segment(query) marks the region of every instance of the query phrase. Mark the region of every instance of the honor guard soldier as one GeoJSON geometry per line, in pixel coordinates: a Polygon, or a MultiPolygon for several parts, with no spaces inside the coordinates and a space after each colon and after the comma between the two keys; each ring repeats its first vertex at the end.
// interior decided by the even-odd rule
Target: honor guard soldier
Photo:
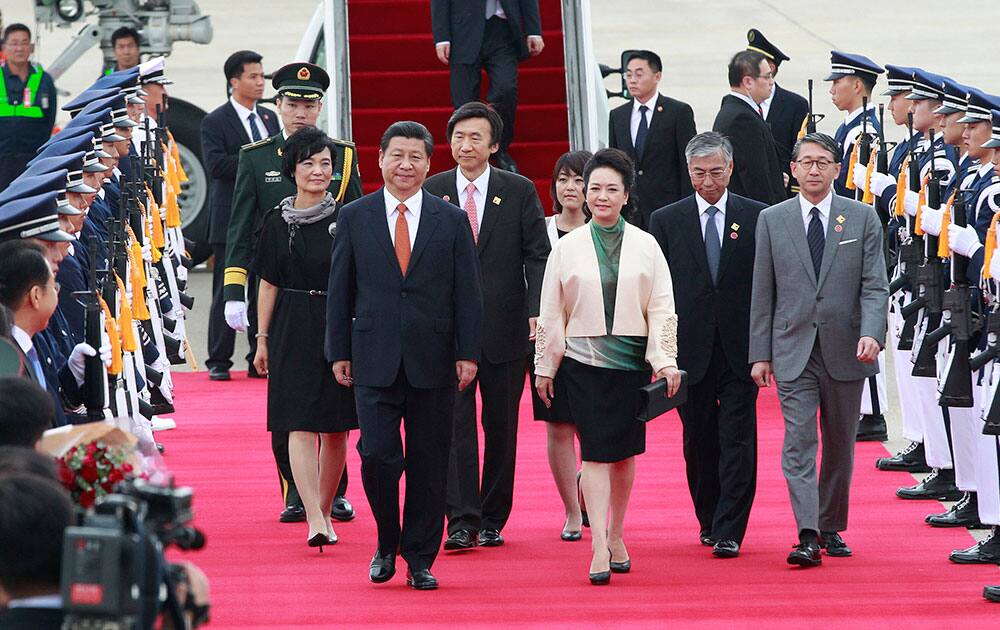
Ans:
{"type": "MultiPolygon", "coordinates": [[[[283,66],[273,74],[272,85],[278,91],[276,103],[284,131],[242,147],[235,183],[227,241],[223,294],[225,301],[225,315],[227,323],[238,332],[250,329],[251,343],[256,333],[256,278],[247,274],[255,249],[255,235],[263,217],[285,198],[295,194],[295,184],[282,174],[283,147],[288,136],[304,126],[314,126],[321,110],[323,96],[330,83],[329,75],[319,66],[304,61],[283,66]]],[[[351,202],[363,196],[355,146],[350,141],[334,140],[336,147],[333,178],[329,189],[339,204],[351,202]]],[[[272,448],[278,468],[285,508],[280,517],[281,522],[305,521],[305,514],[293,481],[288,453],[288,435],[284,432],[272,432],[272,448]]],[[[346,469],[334,503],[333,517],[342,520],[353,519],[353,509],[343,495],[346,478],[346,469]]],[[[247,375],[256,376],[251,365],[247,375]]]]}
{"type": "Polygon", "coordinates": [[[24,171],[27,162],[34,156],[36,151],[49,137],[53,128],[56,112],[56,91],[52,77],[38,65],[30,63],[29,59],[34,49],[29,28],[23,24],[15,23],[6,27],[3,32],[3,50],[7,59],[0,69],[0,191],[24,171]]]}
{"type": "Polygon", "coordinates": [[[850,159],[859,136],[866,125],[870,134],[877,133],[879,123],[876,114],[876,109],[870,101],[871,95],[879,75],[883,73],[884,69],[865,56],[837,51],[831,51],[831,72],[825,80],[832,82],[830,90],[832,101],[836,108],[847,113],[845,120],[838,127],[835,134],[835,139],[843,150],[843,160],[846,166],[842,168],[834,184],[836,194],[852,198],[855,192],[847,188],[847,177],[851,170],[850,159]],[[862,104],[868,99],[867,108],[862,104]]]}
{"type": "MultiPolygon", "coordinates": [[[[775,141],[780,163],[784,172],[788,177],[787,191],[790,197],[798,193],[798,185],[791,176],[790,167],[792,149],[797,139],[804,120],[809,115],[809,103],[804,97],[783,88],[774,81],[770,97],[760,104],[764,117],[770,128],[775,141]]],[[[763,54],[771,68],[773,77],[777,75],[780,64],[791,59],[769,41],[759,30],[754,28],[747,33],[748,49],[763,54]]]]}

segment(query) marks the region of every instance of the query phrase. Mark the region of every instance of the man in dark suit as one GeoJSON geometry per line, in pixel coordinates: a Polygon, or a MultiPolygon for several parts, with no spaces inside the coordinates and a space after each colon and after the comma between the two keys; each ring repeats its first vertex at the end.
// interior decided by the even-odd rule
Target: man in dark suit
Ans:
{"type": "Polygon", "coordinates": [[[489,76],[489,89],[487,99],[501,115],[504,129],[496,159],[497,166],[517,173],[517,168],[508,151],[513,135],[517,101],[517,66],[518,62],[541,53],[544,47],[538,0],[431,0],[432,28],[437,56],[442,63],[449,65],[452,102],[456,109],[466,103],[479,100],[482,69],[489,76]]]}
{"type": "Polygon", "coordinates": [[[689,373],[689,397],[679,409],[684,428],[684,449],[689,487],[701,530],[702,544],[714,544],[713,555],[726,558],[738,556],[756,489],[756,410],[757,388],[750,376],[748,360],[750,302],[757,216],[766,205],[726,191],[732,172],[732,146],[724,136],[713,131],[697,135],[686,147],[687,164],[695,194],[653,213],[650,230],[661,246],[670,267],[678,322],[678,366],[689,373]]]}
{"type": "Polygon", "coordinates": [[[447,131],[453,157],[459,166],[426,180],[425,190],[464,209],[477,244],[483,292],[482,354],[476,380],[456,397],[447,494],[449,535],[444,549],[464,549],[479,545],[498,546],[504,543],[501,533],[512,508],[519,403],[524,387],[525,372],[539,306],[542,277],[550,248],[541,206],[534,184],[524,177],[489,167],[489,157],[497,151],[503,124],[498,113],[483,103],[471,102],[457,109],[448,122],[447,131]],[[480,487],[476,399],[477,383],[483,400],[482,419],[485,441],[482,482],[480,487]]]}
{"type": "Polygon", "coordinates": [[[684,149],[696,133],[693,111],[688,104],[659,94],[658,86],[662,76],[662,63],[658,54],[643,49],[631,55],[627,61],[625,76],[628,89],[633,99],[611,111],[609,126],[609,146],[626,152],[636,165],[637,177],[635,192],[640,213],[636,223],[644,229],[648,229],[650,216],[653,211],[690,195],[693,190],[685,168],[684,149]]]}
{"type": "MultiPolygon", "coordinates": [[[[204,118],[201,129],[204,162],[211,178],[209,240],[212,245],[215,263],[213,269],[213,289],[208,332],[209,352],[206,362],[211,380],[229,380],[236,332],[227,325],[224,314],[225,302],[223,295],[226,245],[231,206],[241,146],[278,134],[279,127],[276,115],[269,110],[258,106],[257,101],[263,96],[264,76],[261,56],[256,52],[244,50],[233,53],[224,64],[225,75],[231,91],[230,99],[204,118]]],[[[248,363],[252,364],[253,356],[247,356],[248,363]]]]}
{"type": "MultiPolygon", "coordinates": [[[[764,118],[770,128],[775,142],[782,171],[789,177],[786,187],[787,197],[798,193],[798,184],[791,178],[790,167],[791,150],[803,128],[805,120],[809,113],[809,104],[805,98],[780,86],[774,81],[770,97],[761,103],[764,118]]],[[[772,73],[772,78],[776,77],[781,62],[791,60],[757,29],[750,29],[747,35],[748,42],[747,49],[764,54],[772,73]]]]}
{"type": "Polygon", "coordinates": [[[407,584],[418,590],[432,590],[439,584],[429,571],[440,547],[445,509],[445,489],[455,393],[468,387],[476,376],[482,318],[482,298],[475,244],[465,213],[423,190],[434,139],[422,124],[406,121],[392,124],[381,138],[379,160],[385,187],[340,209],[328,290],[326,356],[339,383],[355,388],[360,436],[358,446],[363,484],[378,528],[378,547],[370,565],[370,580],[379,584],[394,576],[397,551],[408,563],[407,584]],[[402,529],[400,525],[398,485],[404,468],[407,473],[402,529]],[[401,417],[405,427],[405,454],[399,431],[401,417]]]}
{"type": "Polygon", "coordinates": [[[734,55],[729,64],[728,71],[731,93],[723,98],[721,108],[714,121],[713,130],[725,135],[734,147],[734,171],[729,187],[730,192],[762,202],[768,205],[778,203],[786,198],[784,177],[771,131],[763,117],[761,104],[770,94],[773,81],[770,68],[764,55],[755,51],[744,50],[734,55]]]}

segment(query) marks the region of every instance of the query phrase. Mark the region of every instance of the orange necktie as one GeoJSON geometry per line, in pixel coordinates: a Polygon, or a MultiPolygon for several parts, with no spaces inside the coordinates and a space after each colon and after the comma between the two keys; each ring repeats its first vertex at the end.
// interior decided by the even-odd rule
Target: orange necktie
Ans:
{"type": "Polygon", "coordinates": [[[401,271],[404,277],[406,275],[411,254],[410,239],[408,225],[405,215],[407,211],[407,207],[402,203],[397,206],[397,216],[395,228],[395,242],[394,247],[398,263],[401,271]]]}

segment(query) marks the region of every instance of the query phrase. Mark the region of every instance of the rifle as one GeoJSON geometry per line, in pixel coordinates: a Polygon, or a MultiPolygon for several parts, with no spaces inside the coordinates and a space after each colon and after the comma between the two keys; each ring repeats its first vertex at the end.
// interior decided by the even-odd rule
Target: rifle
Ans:
{"type": "MultiPolygon", "coordinates": [[[[97,255],[97,240],[93,234],[86,238],[91,263],[88,269],[88,285],[86,290],[74,292],[74,296],[84,307],[84,341],[98,351],[102,345],[102,336],[101,307],[98,298],[98,286],[96,273],[97,255]]],[[[88,421],[93,422],[104,420],[105,394],[106,381],[104,365],[99,354],[85,358],[84,383],[84,400],[88,421]]]]}
{"type": "MultiPolygon", "coordinates": [[[[927,233],[924,239],[924,249],[921,264],[917,271],[917,280],[926,309],[924,335],[921,346],[913,359],[912,376],[937,377],[936,355],[939,342],[947,336],[950,329],[949,325],[941,325],[943,313],[943,264],[937,254],[939,237],[927,233]]],[[[929,207],[937,209],[941,207],[941,193],[940,178],[935,170],[934,141],[935,135],[934,129],[929,129],[929,136],[931,156],[929,177],[926,187],[926,200],[929,207]]],[[[917,167],[919,174],[919,163],[917,167]]]]}
{"type": "Polygon", "coordinates": [[[817,133],[817,123],[821,121],[825,116],[824,114],[814,114],[813,105],[813,80],[809,79],[807,83],[808,89],[808,113],[806,121],[806,134],[817,133]]]}
{"type": "MultiPolygon", "coordinates": [[[[923,256],[923,240],[921,236],[914,234],[915,219],[906,215],[907,236],[899,247],[898,267],[901,271],[900,276],[890,284],[890,296],[904,287],[909,286],[912,293],[916,293],[917,284],[916,273],[923,256]]],[[[901,350],[908,350],[912,348],[917,315],[924,306],[927,300],[915,295],[913,299],[901,309],[900,313],[904,320],[904,325],[900,335],[900,341],[897,347],[901,350]]],[[[908,187],[912,191],[919,191],[919,179],[920,169],[916,153],[913,130],[913,117],[911,112],[908,116],[909,157],[908,187]]],[[[897,195],[906,193],[897,189],[897,195]]]]}
{"type": "MultiPolygon", "coordinates": [[[[974,406],[973,391],[973,372],[969,341],[979,322],[975,321],[970,307],[971,291],[967,278],[968,258],[951,253],[951,268],[953,284],[944,294],[944,307],[949,314],[946,326],[952,338],[951,356],[939,385],[939,402],[941,406],[970,408],[974,406]]],[[[967,223],[963,195],[956,194],[952,209],[953,221],[958,227],[965,227],[967,223]]]]}
{"type": "MultiPolygon", "coordinates": [[[[862,131],[858,141],[858,159],[857,163],[867,166],[871,157],[871,140],[868,131],[867,109],[868,101],[868,97],[862,97],[863,104],[861,117],[862,119],[862,131]]],[[[855,196],[856,200],[861,201],[865,195],[865,191],[863,187],[858,187],[855,191],[855,196]]],[[[848,173],[848,177],[853,177],[853,173],[848,173]]]]}

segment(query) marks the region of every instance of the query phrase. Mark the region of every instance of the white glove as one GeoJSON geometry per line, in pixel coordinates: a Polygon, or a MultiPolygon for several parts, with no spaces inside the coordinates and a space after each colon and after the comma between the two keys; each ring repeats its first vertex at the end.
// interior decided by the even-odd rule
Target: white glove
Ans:
{"type": "Polygon", "coordinates": [[[867,176],[867,166],[859,163],[854,166],[852,174],[852,179],[856,188],[863,191],[865,190],[865,183],[867,176]]]}
{"type": "Polygon", "coordinates": [[[249,324],[247,316],[247,310],[245,302],[237,300],[225,301],[224,313],[227,324],[234,330],[238,332],[246,332],[249,324]]]}
{"type": "MultiPolygon", "coordinates": [[[[68,367],[78,386],[83,385],[84,381],[86,358],[95,356],[99,353],[92,346],[86,343],[78,343],[72,350],[67,363],[68,367]]],[[[111,365],[111,351],[110,344],[105,341],[107,335],[102,335],[102,344],[100,350],[100,357],[106,368],[111,365]]]]}
{"type": "Polygon", "coordinates": [[[906,214],[910,216],[915,217],[917,213],[919,198],[919,193],[907,189],[904,194],[904,209],[906,214]]]}
{"type": "Polygon", "coordinates": [[[920,228],[928,234],[935,236],[939,236],[941,231],[943,215],[943,210],[937,210],[924,205],[920,214],[920,228]]]}
{"type": "Polygon", "coordinates": [[[871,193],[877,196],[881,196],[890,187],[896,186],[897,182],[895,179],[888,175],[874,171],[873,171],[871,176],[870,183],[871,193]]]}
{"type": "Polygon", "coordinates": [[[141,246],[143,260],[147,262],[152,262],[152,248],[151,244],[147,241],[141,246]]]}
{"type": "Polygon", "coordinates": [[[968,225],[960,227],[954,224],[950,224],[948,230],[949,248],[956,254],[970,258],[983,246],[974,227],[968,225]]]}

